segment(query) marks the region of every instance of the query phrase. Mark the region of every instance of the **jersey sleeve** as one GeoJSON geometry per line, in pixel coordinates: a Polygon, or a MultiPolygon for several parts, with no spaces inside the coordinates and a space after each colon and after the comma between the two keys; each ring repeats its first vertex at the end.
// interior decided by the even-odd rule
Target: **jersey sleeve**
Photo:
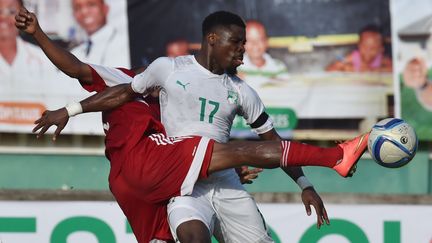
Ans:
{"type": "Polygon", "coordinates": [[[273,129],[273,121],[265,111],[265,107],[263,103],[258,95],[255,90],[253,90],[250,86],[245,83],[243,83],[240,88],[240,98],[241,96],[240,104],[241,108],[240,111],[240,115],[244,117],[249,125],[250,125],[253,131],[258,134],[262,134],[267,132],[273,129]]]}
{"type": "Polygon", "coordinates": [[[140,74],[136,76],[132,82],[131,88],[137,93],[143,93],[150,88],[155,87],[164,87],[165,82],[174,69],[174,63],[172,58],[164,57],[160,57],[150,64],[146,70],[140,74]]]}
{"type": "Polygon", "coordinates": [[[116,85],[126,83],[131,83],[135,74],[134,72],[128,69],[120,68],[112,68],[93,64],[89,64],[92,74],[92,84],[86,84],[85,82],[79,81],[83,88],[90,92],[94,91],[99,92],[103,90],[107,87],[115,86],[116,85]]]}

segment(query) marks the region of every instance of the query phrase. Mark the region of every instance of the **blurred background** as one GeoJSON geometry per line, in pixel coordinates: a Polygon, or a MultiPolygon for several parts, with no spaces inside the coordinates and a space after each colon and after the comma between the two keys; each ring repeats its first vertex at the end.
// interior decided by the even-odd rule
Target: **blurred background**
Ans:
{"type": "MultiPolygon", "coordinates": [[[[361,158],[355,177],[341,180],[337,174],[329,169],[305,168],[305,172],[323,199],[332,222],[332,226],[317,230],[314,216],[306,217],[298,186],[279,170],[265,170],[253,184],[245,186],[256,198],[276,242],[326,243],[393,243],[432,242],[432,161],[432,2],[428,0],[284,0],[186,0],[180,1],[158,0],[24,0],[23,4],[37,15],[43,29],[51,38],[85,62],[115,67],[135,68],[147,65],[159,56],[173,56],[193,54],[200,48],[202,19],[216,10],[227,10],[237,13],[247,21],[247,40],[244,64],[239,67],[239,75],[258,92],[274,121],[276,128],[284,137],[322,146],[332,146],[337,141],[351,138],[369,130],[377,121],[389,117],[400,117],[414,127],[420,140],[417,155],[407,166],[397,169],[381,168],[367,153],[361,158]],[[92,2],[99,2],[106,10],[87,17],[85,7],[92,2]],[[86,24],[90,17],[105,20],[97,27],[86,24]]],[[[63,134],[53,143],[49,134],[37,140],[31,132],[34,122],[45,109],[57,109],[72,101],[77,101],[88,96],[78,83],[57,70],[28,36],[23,35],[14,28],[14,17],[21,0],[0,0],[0,242],[68,242],[103,243],[136,242],[126,220],[109,192],[108,181],[109,164],[104,155],[104,137],[99,113],[81,115],[71,119],[63,134]]],[[[239,116],[233,124],[232,139],[258,139],[239,116]]]]}

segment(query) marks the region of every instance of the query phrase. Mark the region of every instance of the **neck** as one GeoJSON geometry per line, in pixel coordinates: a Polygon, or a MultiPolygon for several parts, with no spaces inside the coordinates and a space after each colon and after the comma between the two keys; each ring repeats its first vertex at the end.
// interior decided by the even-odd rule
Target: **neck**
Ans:
{"type": "Polygon", "coordinates": [[[221,75],[222,74],[226,71],[218,65],[211,57],[211,50],[203,46],[205,45],[204,43],[202,44],[203,48],[195,55],[195,57],[198,63],[211,72],[215,74],[221,75]]]}
{"type": "Polygon", "coordinates": [[[17,52],[17,42],[14,40],[3,40],[5,41],[0,41],[0,55],[5,59],[8,64],[12,64],[16,56],[17,52]]]}

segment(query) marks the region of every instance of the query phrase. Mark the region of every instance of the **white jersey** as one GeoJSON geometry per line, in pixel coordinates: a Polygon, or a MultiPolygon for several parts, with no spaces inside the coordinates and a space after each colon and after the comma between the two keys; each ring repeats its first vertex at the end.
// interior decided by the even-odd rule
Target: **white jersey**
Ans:
{"type": "MultiPolygon", "coordinates": [[[[175,136],[196,135],[208,137],[222,143],[228,142],[230,131],[235,115],[239,114],[245,118],[248,124],[253,124],[264,111],[265,107],[256,92],[249,86],[235,75],[222,74],[222,75],[213,74],[198,63],[193,55],[174,58],[162,57],[156,60],[142,73],[136,76],[132,83],[133,90],[138,93],[143,93],[148,89],[154,87],[161,87],[160,99],[161,113],[161,120],[165,127],[168,136],[175,136]]],[[[262,134],[272,129],[272,123],[268,121],[258,129],[262,134]]]]}

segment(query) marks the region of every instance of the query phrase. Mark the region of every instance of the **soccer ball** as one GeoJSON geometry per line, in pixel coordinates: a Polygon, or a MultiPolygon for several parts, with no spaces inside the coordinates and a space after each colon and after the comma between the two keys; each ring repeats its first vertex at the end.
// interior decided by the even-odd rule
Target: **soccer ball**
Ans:
{"type": "Polygon", "coordinates": [[[376,123],[373,127],[370,133],[368,143],[368,150],[374,160],[382,166],[390,168],[398,168],[407,164],[414,156],[416,152],[418,144],[418,140],[414,129],[407,123],[401,119],[393,118],[387,118],[376,123]]]}

